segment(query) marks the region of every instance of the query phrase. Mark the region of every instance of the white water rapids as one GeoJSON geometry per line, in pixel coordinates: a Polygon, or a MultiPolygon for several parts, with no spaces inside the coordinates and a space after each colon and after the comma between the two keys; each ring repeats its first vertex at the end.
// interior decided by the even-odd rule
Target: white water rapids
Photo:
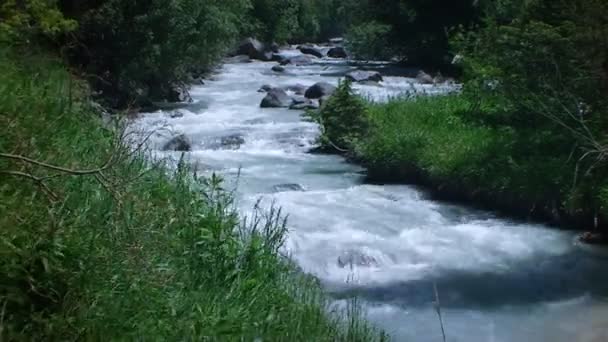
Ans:
{"type": "MultiPolygon", "coordinates": [[[[219,172],[230,181],[238,177],[238,203],[245,215],[260,197],[265,204],[275,201],[289,217],[289,235],[286,248],[302,269],[318,277],[329,294],[339,302],[357,296],[363,304],[368,318],[399,341],[442,341],[441,331],[433,303],[435,299],[433,284],[437,284],[448,341],[474,342],[479,341],[608,341],[608,258],[574,246],[574,233],[540,225],[517,222],[463,207],[429,200],[423,191],[411,186],[364,184],[364,169],[347,163],[341,157],[307,153],[319,132],[317,125],[301,120],[302,112],[283,109],[263,109],[258,106],[265,94],[256,92],[263,84],[282,86],[300,84],[308,86],[320,81],[337,84],[338,76],[350,68],[344,61],[326,60],[318,64],[302,67],[288,66],[286,73],[279,74],[270,70],[274,63],[225,64],[213,79],[191,90],[195,102],[178,109],[145,114],[135,122],[138,127],[151,129],[166,121],[175,132],[185,133],[194,143],[187,159],[208,172],[219,172]],[[224,136],[241,136],[245,142],[239,147],[225,148],[219,143],[224,136]]],[[[394,70],[385,69],[383,86],[356,86],[358,91],[369,98],[382,101],[411,89],[415,79],[394,76],[394,70]]],[[[414,84],[415,88],[442,93],[442,88],[414,84]]],[[[168,140],[169,136],[159,136],[153,138],[158,148],[168,140]]],[[[157,151],[161,155],[180,157],[178,153],[157,151]]]]}

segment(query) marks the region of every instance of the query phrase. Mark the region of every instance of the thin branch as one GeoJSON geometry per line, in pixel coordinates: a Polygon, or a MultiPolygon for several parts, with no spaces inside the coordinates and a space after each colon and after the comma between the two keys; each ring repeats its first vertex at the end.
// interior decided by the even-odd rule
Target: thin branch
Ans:
{"type": "Polygon", "coordinates": [[[89,175],[101,172],[111,167],[114,159],[114,155],[111,156],[109,160],[100,167],[95,169],[87,170],[75,170],[53,165],[23,156],[3,153],[0,153],[0,157],[15,160],[20,161],[39,166],[49,169],[66,173],[74,175],[89,175]]]}

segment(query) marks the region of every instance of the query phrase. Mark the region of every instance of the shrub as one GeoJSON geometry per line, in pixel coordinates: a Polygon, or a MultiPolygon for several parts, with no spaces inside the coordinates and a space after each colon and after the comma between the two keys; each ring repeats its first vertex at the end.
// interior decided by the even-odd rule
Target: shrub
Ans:
{"type": "Polygon", "coordinates": [[[354,94],[349,80],[342,80],[336,91],[323,103],[319,112],[310,112],[310,116],[322,126],[322,134],[320,138],[321,146],[325,149],[343,151],[351,150],[355,146],[356,142],[364,136],[367,132],[368,122],[366,106],[361,98],[354,94]]]}

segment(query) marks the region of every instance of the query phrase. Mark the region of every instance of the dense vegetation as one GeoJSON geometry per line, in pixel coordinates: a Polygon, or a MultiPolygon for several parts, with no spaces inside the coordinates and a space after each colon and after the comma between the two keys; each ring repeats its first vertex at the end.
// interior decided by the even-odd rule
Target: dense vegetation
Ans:
{"type": "MultiPolygon", "coordinates": [[[[452,36],[452,48],[465,72],[464,89],[461,94],[435,98],[397,99],[387,104],[372,104],[354,117],[367,117],[370,129],[348,147],[352,155],[366,162],[372,175],[381,179],[412,180],[430,185],[440,193],[452,197],[471,199],[525,216],[532,215],[562,223],[573,223],[584,229],[605,225],[608,218],[607,148],[608,108],[608,4],[598,0],[557,1],[553,0],[521,1],[513,0],[484,5],[481,24],[473,30],[462,30],[452,36]]],[[[339,127],[340,132],[360,132],[361,123],[349,128],[339,127]]],[[[338,106],[351,106],[351,99],[338,106]]],[[[336,131],[326,126],[325,132],[336,131]]],[[[331,107],[326,107],[325,111],[336,111],[331,107]]]]}
{"type": "Polygon", "coordinates": [[[96,340],[100,339],[195,340],[280,340],[365,341],[385,338],[367,326],[354,305],[342,310],[329,308],[315,279],[302,274],[278,252],[286,235],[285,223],[277,211],[259,212],[244,223],[235,211],[230,193],[222,188],[221,178],[200,178],[181,163],[176,170],[160,161],[154,162],[138,144],[147,135],[126,131],[118,118],[112,125],[102,124],[99,107],[90,102],[91,93],[115,108],[142,104],[150,98],[165,98],[167,92],[213,65],[242,33],[261,32],[264,28],[252,24],[254,13],[250,1],[123,1],[105,0],[85,2],[44,0],[8,1],[0,6],[0,150],[0,340],[96,340]]]}
{"type": "Polygon", "coordinates": [[[183,165],[172,171],[161,161],[153,163],[143,150],[133,149],[146,135],[126,133],[120,124],[104,126],[95,110],[88,104],[85,84],[71,77],[60,61],[44,56],[32,56],[3,49],[0,53],[0,126],[4,128],[0,140],[0,283],[0,340],[96,340],[100,339],[195,340],[272,340],[367,341],[381,338],[360,320],[354,306],[344,312],[330,312],[315,280],[299,273],[278,251],[285,237],[285,223],[277,212],[261,212],[242,224],[219,178],[199,178],[183,165]]]}

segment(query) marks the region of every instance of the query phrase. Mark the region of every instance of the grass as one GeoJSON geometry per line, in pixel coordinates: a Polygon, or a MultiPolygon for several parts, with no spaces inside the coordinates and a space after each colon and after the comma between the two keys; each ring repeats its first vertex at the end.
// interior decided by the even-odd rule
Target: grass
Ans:
{"type": "Polygon", "coordinates": [[[403,181],[426,184],[440,197],[477,202],[488,208],[499,209],[524,218],[534,217],[559,223],[578,224],[585,222],[581,228],[590,228],[593,214],[599,199],[593,197],[593,193],[606,194],[601,192],[602,186],[593,180],[585,180],[573,187],[577,160],[571,156],[572,144],[568,144],[566,135],[558,135],[527,126],[514,127],[500,123],[502,113],[491,112],[496,106],[488,105],[476,106],[464,95],[448,95],[435,97],[421,97],[413,99],[394,99],[388,103],[368,105],[368,117],[371,129],[354,147],[355,158],[362,161],[368,167],[370,178],[377,181],[403,181]]]}
{"type": "Polygon", "coordinates": [[[286,226],[278,211],[262,212],[244,224],[235,211],[230,194],[223,190],[220,177],[200,178],[185,168],[169,169],[162,162],[151,163],[144,150],[134,153],[117,137],[122,136],[120,128],[105,127],[86,99],[87,88],[71,76],[61,62],[45,55],[18,54],[6,48],[0,48],[0,154],[0,318],[0,340],[217,340],[362,341],[384,340],[387,336],[372,328],[363,320],[356,305],[344,311],[331,310],[315,279],[300,273],[278,252],[285,237],[286,226]],[[35,162],[6,155],[29,157],[35,162]]]}

